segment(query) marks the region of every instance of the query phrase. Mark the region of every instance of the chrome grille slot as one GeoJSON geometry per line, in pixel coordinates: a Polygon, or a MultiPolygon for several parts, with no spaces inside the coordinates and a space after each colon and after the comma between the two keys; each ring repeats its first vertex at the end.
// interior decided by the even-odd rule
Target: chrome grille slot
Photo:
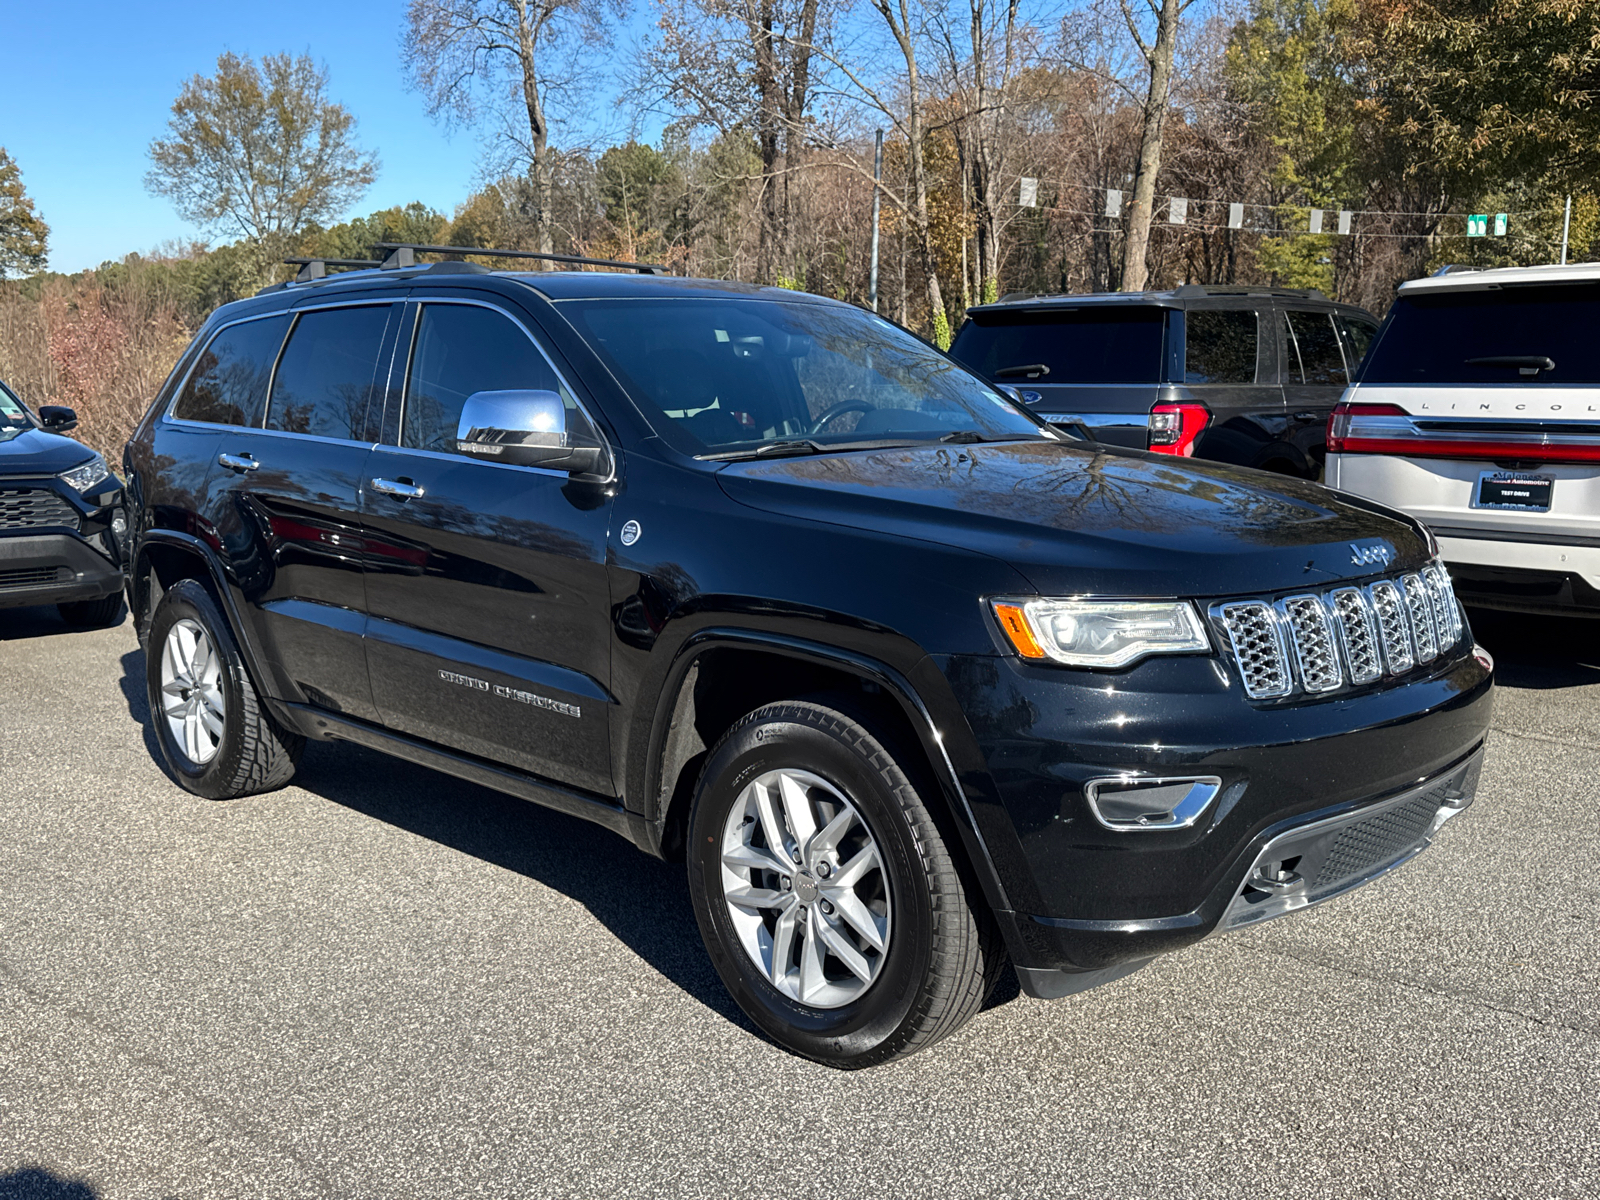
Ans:
{"type": "Polygon", "coordinates": [[[1397,586],[1391,581],[1385,580],[1371,585],[1369,593],[1383,646],[1385,662],[1389,673],[1398,674],[1411,670],[1416,664],[1406,607],[1397,586]]]}
{"type": "Polygon", "coordinates": [[[1266,603],[1252,601],[1222,605],[1217,611],[1230,642],[1246,693],[1253,698],[1271,698],[1289,695],[1293,687],[1281,631],[1272,607],[1266,603]]]}
{"type": "Polygon", "coordinates": [[[1406,607],[1415,641],[1418,663],[1425,663],[1436,657],[1439,651],[1438,635],[1435,627],[1430,590],[1419,575],[1405,575],[1400,582],[1404,590],[1406,607]]]}
{"type": "Polygon", "coordinates": [[[1321,599],[1313,595],[1298,595],[1283,600],[1281,607],[1293,647],[1301,685],[1309,692],[1321,692],[1337,688],[1343,684],[1343,675],[1331,625],[1321,599]]]}
{"type": "Polygon", "coordinates": [[[1429,589],[1438,632],[1441,652],[1453,646],[1459,641],[1462,631],[1462,619],[1448,576],[1440,566],[1429,566],[1420,573],[1429,589]]]}
{"type": "Polygon", "coordinates": [[[1228,643],[1247,695],[1252,699],[1277,699],[1301,693],[1316,695],[1376,682],[1385,676],[1403,675],[1457,647],[1465,632],[1464,619],[1446,571],[1436,560],[1416,573],[1379,580],[1367,586],[1344,585],[1322,593],[1302,593],[1276,599],[1246,599],[1220,602],[1209,607],[1211,618],[1228,643]]]}
{"type": "Polygon", "coordinates": [[[1356,588],[1342,588],[1331,593],[1329,597],[1351,683],[1360,684],[1371,682],[1383,674],[1383,665],[1376,624],[1370,607],[1363,592],[1356,588]]]}

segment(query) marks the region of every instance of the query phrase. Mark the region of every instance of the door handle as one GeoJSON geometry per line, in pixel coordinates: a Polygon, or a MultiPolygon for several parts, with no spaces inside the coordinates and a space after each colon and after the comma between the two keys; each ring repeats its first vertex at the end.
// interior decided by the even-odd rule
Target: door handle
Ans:
{"type": "Polygon", "coordinates": [[[227,453],[220,453],[217,460],[219,464],[229,469],[239,471],[250,471],[258,469],[261,464],[248,454],[238,455],[227,453]]]}
{"type": "Polygon", "coordinates": [[[405,481],[397,481],[380,478],[375,478],[371,480],[371,488],[379,493],[397,498],[402,501],[424,496],[424,488],[405,481]]]}

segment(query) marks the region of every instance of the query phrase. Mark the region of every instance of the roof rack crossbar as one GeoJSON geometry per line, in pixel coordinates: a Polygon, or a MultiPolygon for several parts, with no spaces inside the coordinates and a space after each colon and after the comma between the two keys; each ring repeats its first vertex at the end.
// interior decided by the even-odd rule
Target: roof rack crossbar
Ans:
{"type": "Polygon", "coordinates": [[[327,267],[348,268],[370,268],[382,265],[376,260],[292,257],[281,260],[287,265],[299,266],[301,270],[297,274],[295,282],[303,283],[327,277],[327,267]]]}
{"type": "MultiPolygon", "coordinates": [[[[401,252],[508,258],[519,258],[604,267],[633,271],[645,274],[665,274],[667,269],[664,265],[603,259],[574,255],[475,247],[382,242],[373,244],[373,250],[389,252],[389,257],[382,265],[387,266],[401,252]]],[[[412,264],[395,262],[395,266],[412,264]]]]}

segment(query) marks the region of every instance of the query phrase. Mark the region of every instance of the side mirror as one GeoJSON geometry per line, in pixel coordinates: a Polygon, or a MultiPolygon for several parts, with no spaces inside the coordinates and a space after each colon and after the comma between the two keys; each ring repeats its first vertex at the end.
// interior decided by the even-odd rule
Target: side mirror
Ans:
{"type": "Polygon", "coordinates": [[[458,425],[456,447],[463,455],[516,465],[549,467],[575,474],[591,474],[602,468],[605,451],[596,439],[584,432],[568,431],[567,411],[560,395],[549,390],[505,390],[472,393],[464,403],[458,425]]]}
{"type": "Polygon", "coordinates": [[[54,405],[44,405],[37,410],[41,426],[47,431],[55,433],[64,433],[76,428],[78,422],[75,411],[70,407],[54,405]]]}

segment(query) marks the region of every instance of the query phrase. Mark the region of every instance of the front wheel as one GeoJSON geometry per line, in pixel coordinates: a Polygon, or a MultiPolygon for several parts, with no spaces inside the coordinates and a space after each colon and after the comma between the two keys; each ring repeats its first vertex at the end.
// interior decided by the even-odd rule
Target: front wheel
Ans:
{"type": "Polygon", "coordinates": [[[834,1067],[859,1068],[907,1056],[959,1027],[982,1006],[1002,953],[991,919],[971,898],[935,823],[901,765],[866,726],[838,710],[805,700],[770,704],[737,722],[709,755],[691,813],[688,863],[691,891],[702,936],[720,976],[739,1005],[769,1036],[795,1052],[834,1067]]]}
{"type": "Polygon", "coordinates": [[[196,580],[181,580],[165,593],[151,620],[146,666],[149,707],[158,742],[171,771],[186,790],[211,799],[230,799],[282,787],[292,779],[305,739],[281,727],[263,707],[227,624],[210,593],[196,580]]]}

